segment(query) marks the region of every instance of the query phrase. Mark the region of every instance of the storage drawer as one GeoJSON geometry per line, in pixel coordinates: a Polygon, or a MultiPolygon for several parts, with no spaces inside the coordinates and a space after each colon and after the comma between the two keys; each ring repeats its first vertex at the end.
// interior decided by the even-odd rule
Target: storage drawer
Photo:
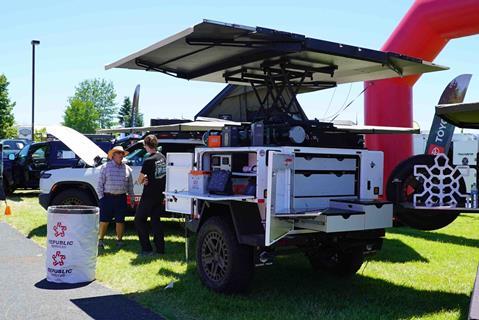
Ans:
{"type": "Polygon", "coordinates": [[[330,200],[330,208],[351,210],[364,212],[365,216],[365,229],[380,229],[385,228],[392,227],[393,211],[393,204],[388,202],[372,201],[350,200],[330,200]]]}
{"type": "Polygon", "coordinates": [[[355,195],[355,174],[306,174],[296,173],[294,177],[294,197],[302,196],[304,197],[323,196],[348,196],[355,195]]]}
{"type": "Polygon", "coordinates": [[[324,209],[329,207],[330,205],[330,199],[335,197],[295,197],[293,200],[293,206],[296,210],[300,210],[305,209],[303,210],[307,211],[310,209],[324,209]]]}
{"type": "Polygon", "coordinates": [[[319,157],[307,157],[296,156],[295,161],[295,170],[321,170],[344,171],[355,171],[357,166],[357,159],[353,158],[341,158],[319,157]]]}
{"type": "Polygon", "coordinates": [[[359,213],[345,214],[322,214],[316,219],[324,223],[324,232],[329,233],[338,232],[355,231],[359,231],[364,230],[365,226],[365,213],[359,213]]]}

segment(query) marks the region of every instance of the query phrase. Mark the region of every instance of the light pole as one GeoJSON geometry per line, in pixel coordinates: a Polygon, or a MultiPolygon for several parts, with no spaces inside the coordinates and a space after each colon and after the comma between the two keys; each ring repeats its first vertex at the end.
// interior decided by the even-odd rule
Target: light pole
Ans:
{"type": "Polygon", "coordinates": [[[31,41],[32,49],[32,117],[31,132],[31,136],[33,142],[34,140],[34,116],[35,96],[35,46],[40,44],[40,40],[33,40],[31,41]]]}

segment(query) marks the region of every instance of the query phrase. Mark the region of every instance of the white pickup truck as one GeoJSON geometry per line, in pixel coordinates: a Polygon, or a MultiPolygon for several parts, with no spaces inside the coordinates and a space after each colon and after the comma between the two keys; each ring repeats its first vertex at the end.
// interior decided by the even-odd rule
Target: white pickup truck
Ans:
{"type": "MultiPolygon", "coordinates": [[[[107,157],[106,153],[88,139],[82,139],[83,135],[71,129],[63,127],[57,127],[51,130],[55,136],[64,143],[82,159],[76,167],[51,170],[45,171],[41,174],[40,181],[40,188],[39,203],[46,209],[51,205],[67,205],[71,204],[82,205],[98,205],[98,199],[97,186],[100,169],[100,165],[106,161],[107,157]]],[[[168,152],[191,152],[197,146],[202,144],[201,140],[185,139],[163,139],[159,138],[159,144],[164,155],[168,152]]],[[[130,153],[125,158],[126,162],[133,168],[133,179],[136,181],[146,154],[142,141],[136,143],[127,149],[130,153]]],[[[135,203],[139,201],[142,191],[142,186],[135,182],[134,188],[135,198],[135,203]]]]}

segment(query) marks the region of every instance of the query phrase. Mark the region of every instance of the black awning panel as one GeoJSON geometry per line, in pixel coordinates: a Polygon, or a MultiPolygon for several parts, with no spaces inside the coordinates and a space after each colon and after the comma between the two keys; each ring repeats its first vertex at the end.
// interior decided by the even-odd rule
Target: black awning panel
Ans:
{"type": "Polygon", "coordinates": [[[436,114],[443,119],[448,122],[458,127],[462,128],[466,128],[479,129],[479,102],[475,102],[471,103],[460,103],[454,104],[436,105],[436,114]]]}
{"type": "MultiPolygon", "coordinates": [[[[263,73],[265,64],[273,68],[280,64],[288,64],[289,71],[299,67],[309,69],[308,78],[305,83],[319,82],[344,83],[388,78],[441,70],[445,68],[417,59],[397,54],[355,47],[317,39],[307,38],[302,35],[284,32],[258,27],[254,28],[205,20],[203,22],[118,61],[106,66],[106,69],[121,68],[161,71],[181,78],[224,83],[227,79],[230,83],[248,84],[248,76],[258,77],[263,73]]],[[[293,83],[299,79],[289,79],[293,83]]]]}

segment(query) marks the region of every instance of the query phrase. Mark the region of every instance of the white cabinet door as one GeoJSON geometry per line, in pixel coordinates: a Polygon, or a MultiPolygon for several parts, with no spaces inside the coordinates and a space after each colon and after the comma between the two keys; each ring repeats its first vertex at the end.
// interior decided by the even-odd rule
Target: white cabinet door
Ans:
{"type": "Polygon", "coordinates": [[[274,151],[269,151],[268,157],[269,161],[268,167],[267,186],[266,230],[265,245],[270,245],[288,234],[293,228],[293,224],[285,219],[281,219],[279,215],[291,212],[293,204],[294,172],[294,154],[282,153],[274,151]]]}
{"type": "MultiPolygon", "coordinates": [[[[165,192],[188,192],[188,178],[189,172],[193,169],[194,161],[194,153],[167,153],[166,182],[165,192]]],[[[193,200],[190,198],[185,198],[175,197],[174,195],[166,196],[166,211],[187,214],[193,214],[193,200]]]]}

